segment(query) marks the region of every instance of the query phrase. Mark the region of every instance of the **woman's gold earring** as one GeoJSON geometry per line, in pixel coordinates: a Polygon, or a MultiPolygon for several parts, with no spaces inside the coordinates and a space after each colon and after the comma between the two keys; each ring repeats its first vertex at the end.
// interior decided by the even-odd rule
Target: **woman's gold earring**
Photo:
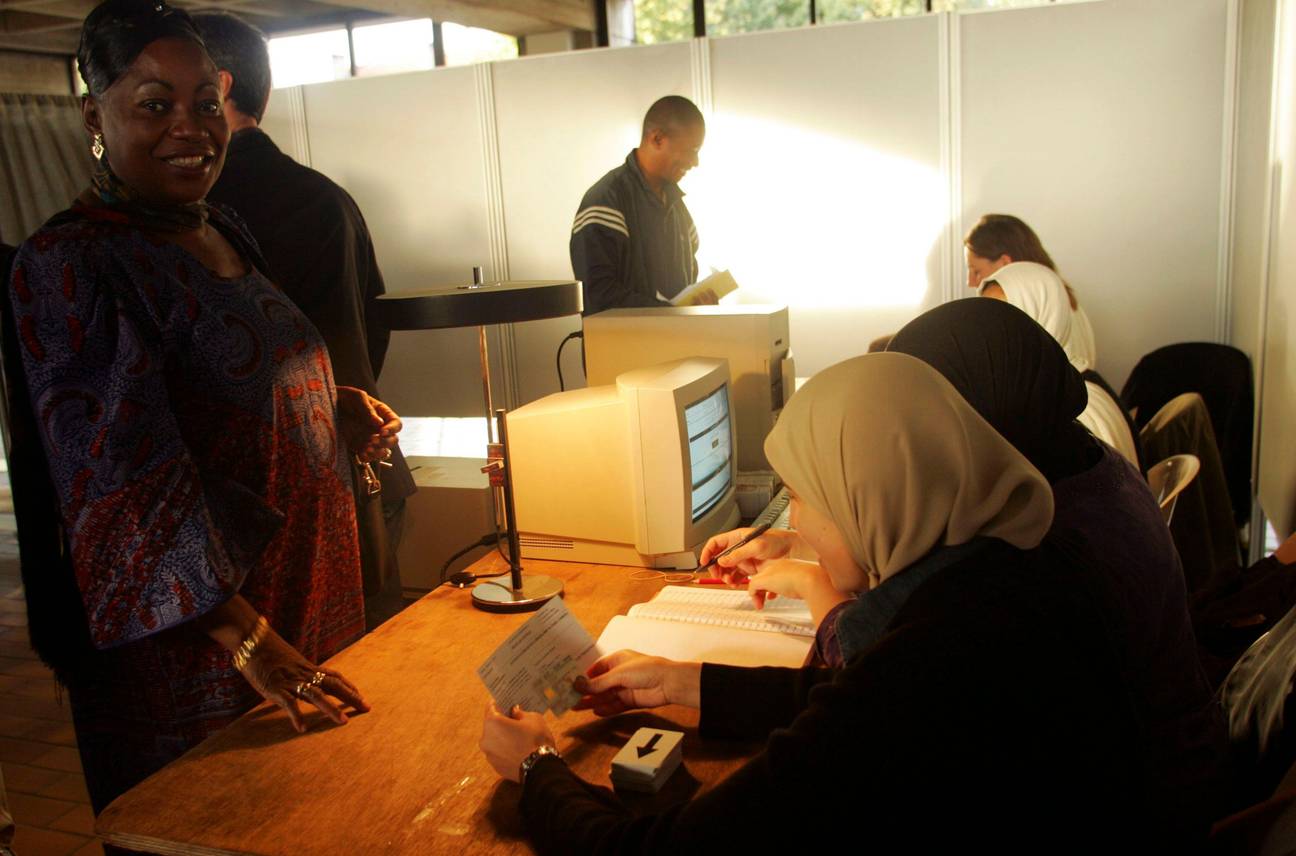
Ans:
{"type": "Polygon", "coordinates": [[[102,160],[105,150],[103,137],[101,133],[94,133],[90,150],[96,160],[102,160]]]}

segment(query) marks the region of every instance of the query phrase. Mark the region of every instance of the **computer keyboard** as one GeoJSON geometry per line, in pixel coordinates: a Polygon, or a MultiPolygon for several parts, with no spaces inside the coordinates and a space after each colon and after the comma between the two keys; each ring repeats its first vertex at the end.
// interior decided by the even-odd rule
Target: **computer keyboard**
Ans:
{"type": "Polygon", "coordinates": [[[752,526],[759,526],[768,522],[773,529],[790,529],[789,517],[790,505],[790,496],[786,487],[781,487],[766,507],[753,521],[752,526]]]}

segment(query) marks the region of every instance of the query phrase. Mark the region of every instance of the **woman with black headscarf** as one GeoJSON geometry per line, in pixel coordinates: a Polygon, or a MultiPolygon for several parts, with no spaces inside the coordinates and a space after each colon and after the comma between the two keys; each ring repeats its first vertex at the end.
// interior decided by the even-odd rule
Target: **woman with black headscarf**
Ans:
{"type": "Polygon", "coordinates": [[[1153,497],[1139,474],[1118,452],[1096,441],[1076,419],[1087,404],[1085,383],[1053,336],[1023,312],[1002,301],[960,299],[920,315],[896,334],[888,350],[919,357],[945,376],[973,408],[1043,473],[1053,487],[1055,514],[1042,548],[1082,569],[1091,591],[1104,606],[1105,630],[1122,659],[1122,667],[1143,722],[1149,762],[1163,789],[1165,826],[1201,832],[1217,812],[1226,753],[1223,720],[1198,659],[1179,558],[1153,497]]]}

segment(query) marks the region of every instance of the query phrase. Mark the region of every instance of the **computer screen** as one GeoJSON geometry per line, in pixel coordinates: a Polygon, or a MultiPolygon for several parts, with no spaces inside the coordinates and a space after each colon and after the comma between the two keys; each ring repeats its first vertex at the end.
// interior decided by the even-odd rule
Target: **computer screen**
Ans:
{"type": "Polygon", "coordinates": [[[509,455],[522,556],[663,568],[695,568],[697,551],[710,536],[735,526],[739,520],[735,496],[735,422],[726,361],[693,357],[621,374],[614,384],[558,393],[515,409],[507,415],[509,455]]]}
{"type": "Polygon", "coordinates": [[[788,311],[785,306],[736,305],[728,306],[619,308],[591,315],[583,319],[585,369],[590,386],[613,384],[616,378],[626,372],[665,361],[692,356],[726,359],[730,366],[730,392],[737,429],[734,450],[739,472],[769,469],[762,445],[790,393],[795,372],[790,345],[788,311]]]}
{"type": "Polygon", "coordinates": [[[732,434],[727,388],[722,386],[702,399],[685,407],[685,421],[688,434],[692,489],[692,519],[694,523],[718,503],[732,483],[732,446],[730,440],[732,434]]]}

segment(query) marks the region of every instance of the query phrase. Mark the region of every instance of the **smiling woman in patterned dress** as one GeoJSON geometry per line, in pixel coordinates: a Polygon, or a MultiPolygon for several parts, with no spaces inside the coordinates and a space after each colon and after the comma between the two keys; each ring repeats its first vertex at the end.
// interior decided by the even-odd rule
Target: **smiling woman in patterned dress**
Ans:
{"type": "Polygon", "coordinates": [[[27,383],[61,510],[69,560],[50,585],[28,586],[32,635],[68,690],[87,782],[96,813],[115,797],[265,698],[284,708],[298,732],[306,727],[300,699],[342,724],[346,708],[368,709],[354,684],[319,664],[363,632],[362,594],[347,449],[374,460],[395,443],[400,420],[361,391],[335,387],[324,343],[308,321],[266,276],[256,245],[234,217],[202,201],[221,169],[228,139],[217,73],[187,15],[158,0],[109,0],[86,17],[77,59],[89,90],[82,110],[98,165],[93,186],[21,246],[11,277],[12,302],[27,383]]]}

